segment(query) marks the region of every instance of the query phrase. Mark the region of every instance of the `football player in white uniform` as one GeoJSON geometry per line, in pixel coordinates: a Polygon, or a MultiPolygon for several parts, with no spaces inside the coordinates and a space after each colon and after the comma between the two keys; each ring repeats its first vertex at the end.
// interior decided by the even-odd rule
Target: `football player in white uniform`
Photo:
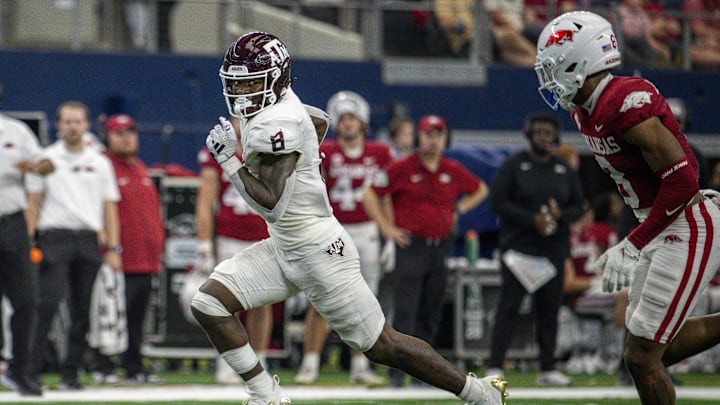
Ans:
{"type": "MultiPolygon", "coordinates": [[[[242,36],[229,47],[220,70],[224,94],[230,114],[239,117],[244,164],[235,156],[236,135],[228,120],[224,118],[211,130],[206,143],[214,157],[249,204],[267,221],[270,238],[257,243],[218,265],[193,299],[192,312],[221,356],[246,381],[251,404],[290,404],[290,399],[271,376],[263,368],[248,341],[246,330],[233,313],[277,302],[303,291],[318,312],[350,347],[364,352],[372,361],[398,368],[428,383],[451,392],[470,404],[504,404],[506,382],[498,377],[479,378],[465,375],[421,340],[397,332],[387,324],[380,306],[361,274],[358,252],[349,236],[333,215],[320,170],[319,144],[328,126],[317,132],[310,115],[291,88],[290,57],[285,45],[273,34],[252,31],[242,36]]],[[[324,113],[317,110],[316,119],[324,113]]]]}
{"type": "Polygon", "coordinates": [[[718,192],[698,189],[698,165],[685,137],[665,100],[653,84],[641,78],[613,76],[609,71],[621,63],[621,56],[611,24],[598,14],[580,11],[563,14],[552,21],[544,28],[538,40],[536,70],[540,84],[539,91],[547,103],[555,110],[559,106],[567,110],[602,169],[611,176],[624,199],[641,223],[618,244],[608,249],[597,261],[597,266],[603,269],[603,290],[610,292],[629,286],[629,302],[625,316],[628,332],[624,360],[633,378],[643,404],[675,404],[675,392],[665,367],[720,343],[720,314],[689,318],[700,294],[720,266],[720,250],[716,247],[720,232],[720,213],[718,192]]]}

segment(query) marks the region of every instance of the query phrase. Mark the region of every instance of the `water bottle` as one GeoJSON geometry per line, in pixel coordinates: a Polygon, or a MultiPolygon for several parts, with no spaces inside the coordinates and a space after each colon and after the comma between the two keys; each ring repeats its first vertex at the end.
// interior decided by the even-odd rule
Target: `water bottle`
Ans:
{"type": "Polygon", "coordinates": [[[476,231],[472,229],[465,232],[465,253],[468,263],[469,267],[475,267],[476,263],[478,259],[479,251],[479,242],[478,235],[476,231]]]}

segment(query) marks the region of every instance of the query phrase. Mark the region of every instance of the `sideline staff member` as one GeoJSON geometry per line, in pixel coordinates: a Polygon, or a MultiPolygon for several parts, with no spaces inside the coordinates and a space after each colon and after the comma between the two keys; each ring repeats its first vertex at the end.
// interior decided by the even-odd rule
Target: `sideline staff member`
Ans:
{"type": "MultiPolygon", "coordinates": [[[[397,247],[394,279],[403,281],[394,285],[394,301],[395,317],[393,325],[399,331],[419,338],[434,344],[441,313],[441,308],[448,276],[445,260],[450,251],[452,227],[458,216],[464,214],[479,205],[488,195],[488,188],[484,182],[459,163],[443,156],[448,144],[449,131],[445,119],[436,115],[427,115],[418,122],[418,146],[415,153],[391,162],[376,178],[372,187],[365,188],[364,203],[369,217],[377,221],[384,239],[395,241],[397,247]],[[392,207],[385,206],[390,200],[392,207]]],[[[393,368],[390,375],[391,386],[403,386],[405,374],[393,368]]]]}
{"type": "MultiPolygon", "coordinates": [[[[0,162],[0,264],[0,296],[5,294],[14,309],[10,324],[13,353],[8,370],[1,378],[3,385],[25,396],[40,396],[42,392],[41,387],[28,379],[27,373],[31,355],[30,348],[32,333],[37,317],[37,308],[38,286],[37,272],[32,266],[29,258],[30,238],[22,237],[29,232],[24,214],[27,205],[26,194],[23,183],[23,175],[28,172],[43,174],[53,170],[52,164],[46,159],[38,161],[42,154],[42,149],[29,127],[19,120],[0,114],[0,162]]],[[[0,84],[0,99],[3,90],[0,84]]]]}

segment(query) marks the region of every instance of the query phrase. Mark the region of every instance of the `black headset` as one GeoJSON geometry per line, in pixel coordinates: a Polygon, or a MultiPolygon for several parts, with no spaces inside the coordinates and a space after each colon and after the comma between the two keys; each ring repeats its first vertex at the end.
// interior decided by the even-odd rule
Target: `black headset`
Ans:
{"type": "Polygon", "coordinates": [[[531,140],[531,132],[532,128],[536,122],[545,122],[550,123],[554,127],[555,131],[555,139],[554,144],[559,145],[560,143],[561,124],[559,120],[552,115],[545,113],[536,113],[528,116],[525,120],[523,128],[523,132],[528,139],[531,140]]]}

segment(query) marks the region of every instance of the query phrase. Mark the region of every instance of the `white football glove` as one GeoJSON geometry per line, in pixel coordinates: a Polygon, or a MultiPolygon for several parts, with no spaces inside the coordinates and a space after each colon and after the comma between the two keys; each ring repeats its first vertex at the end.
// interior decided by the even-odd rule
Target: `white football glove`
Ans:
{"type": "Polygon", "coordinates": [[[193,266],[193,271],[199,272],[207,276],[212,272],[215,266],[215,262],[213,249],[213,245],[212,241],[208,240],[202,240],[198,242],[198,253],[197,257],[193,266]]]}
{"type": "Polygon", "coordinates": [[[620,291],[621,289],[630,285],[631,277],[639,259],[640,253],[638,249],[626,238],[614,246],[606,250],[595,263],[594,266],[599,269],[603,269],[603,292],[609,292],[620,291]]]}
{"type": "Polygon", "coordinates": [[[231,123],[224,117],[219,117],[220,123],[215,125],[209,132],[209,134],[206,139],[206,144],[213,157],[221,166],[230,159],[235,156],[237,141],[237,137],[234,129],[231,123]]]}

